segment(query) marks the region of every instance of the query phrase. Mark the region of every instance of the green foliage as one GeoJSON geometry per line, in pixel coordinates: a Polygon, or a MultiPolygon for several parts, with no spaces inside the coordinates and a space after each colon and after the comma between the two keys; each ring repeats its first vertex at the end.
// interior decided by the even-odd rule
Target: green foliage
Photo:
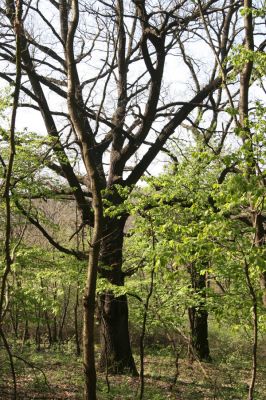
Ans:
{"type": "Polygon", "coordinates": [[[242,16],[244,16],[252,14],[253,17],[261,17],[261,18],[265,17],[266,13],[266,6],[265,2],[260,5],[260,8],[258,8],[252,7],[254,8],[245,7],[241,8],[240,12],[242,16]]]}
{"type": "Polygon", "coordinates": [[[16,306],[17,312],[27,316],[30,322],[37,322],[39,317],[36,313],[36,308],[40,307],[43,313],[45,310],[55,316],[60,314],[66,287],[82,280],[84,270],[81,269],[81,263],[77,261],[74,257],[66,256],[54,251],[36,247],[23,247],[17,252],[15,260],[12,267],[12,287],[10,284],[10,295],[12,299],[12,306],[16,306]]]}
{"type": "MultiPolygon", "coordinates": [[[[184,316],[188,307],[199,307],[202,301],[201,292],[195,292],[191,285],[188,267],[193,264],[200,275],[206,274],[209,284],[205,308],[220,322],[229,324],[234,329],[246,329],[250,331],[253,323],[251,313],[252,304],[244,270],[245,262],[249,267],[249,273],[258,298],[261,299],[260,275],[265,269],[265,248],[253,246],[254,228],[241,217],[251,218],[250,203],[254,210],[260,210],[266,190],[262,184],[263,175],[247,175],[246,168],[250,153],[250,146],[245,142],[236,151],[221,154],[219,158],[211,151],[201,147],[188,152],[184,161],[176,168],[155,178],[145,179],[149,186],[138,191],[133,198],[135,220],[131,235],[127,241],[127,255],[125,261],[125,268],[140,264],[139,273],[134,276],[136,283],[134,293],[139,298],[144,299],[149,287],[149,278],[153,260],[155,256],[155,272],[154,293],[150,308],[149,332],[154,332],[166,325],[172,332],[188,334],[187,322],[184,316]],[[151,222],[156,237],[156,250],[154,255],[151,246],[151,222]],[[218,177],[228,170],[221,182],[217,183],[218,177]]],[[[251,116],[250,125],[252,132],[252,150],[256,149],[256,162],[263,160],[265,148],[263,131],[265,109],[258,102],[256,110],[251,116]]],[[[130,305],[134,321],[142,321],[138,300],[130,305]]],[[[262,330],[264,322],[262,305],[259,300],[259,326],[262,330]]]]}

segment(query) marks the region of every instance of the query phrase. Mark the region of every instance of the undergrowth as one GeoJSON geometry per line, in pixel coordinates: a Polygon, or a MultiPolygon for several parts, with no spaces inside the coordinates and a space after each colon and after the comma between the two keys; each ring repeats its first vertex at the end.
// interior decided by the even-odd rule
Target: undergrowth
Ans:
{"type": "MultiPolygon", "coordinates": [[[[178,361],[178,375],[175,383],[176,368],[174,355],[169,347],[156,345],[156,347],[149,346],[146,350],[145,363],[145,389],[144,400],[165,400],[169,399],[182,400],[243,400],[247,399],[251,365],[250,344],[248,337],[239,333],[233,333],[227,330],[222,331],[217,327],[213,327],[210,333],[210,342],[213,360],[211,363],[189,362],[184,352],[178,361]]],[[[14,360],[17,375],[18,393],[18,398],[22,400],[31,399],[82,399],[82,390],[83,380],[82,361],[80,357],[75,356],[73,344],[69,342],[49,349],[45,348],[36,353],[34,345],[25,346],[22,352],[18,342],[12,344],[12,352],[20,356],[14,360]]],[[[101,373],[98,377],[98,400],[130,400],[137,399],[139,394],[139,378],[127,376],[107,376],[101,373]]],[[[254,400],[265,400],[266,386],[266,379],[265,340],[261,339],[258,354],[258,373],[254,400]]],[[[12,383],[7,356],[1,347],[0,352],[0,400],[8,400],[12,398],[12,383]]],[[[136,352],[135,359],[138,366],[138,356],[136,352]]]]}

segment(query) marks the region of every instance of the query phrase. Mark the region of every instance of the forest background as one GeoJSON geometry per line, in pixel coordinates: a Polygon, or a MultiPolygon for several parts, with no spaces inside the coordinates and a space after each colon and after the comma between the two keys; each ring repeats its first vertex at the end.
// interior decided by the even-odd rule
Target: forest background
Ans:
{"type": "Polygon", "coordinates": [[[167,399],[262,399],[265,391],[265,312],[266,297],[265,238],[265,3],[258,1],[121,1],[10,1],[0,2],[1,23],[0,30],[1,85],[8,84],[1,97],[1,278],[0,303],[1,369],[0,398],[59,398],[110,399],[128,398],[167,399]],[[159,159],[162,155],[166,167],[155,174],[159,159]],[[38,121],[38,129],[30,129],[38,121]]]}

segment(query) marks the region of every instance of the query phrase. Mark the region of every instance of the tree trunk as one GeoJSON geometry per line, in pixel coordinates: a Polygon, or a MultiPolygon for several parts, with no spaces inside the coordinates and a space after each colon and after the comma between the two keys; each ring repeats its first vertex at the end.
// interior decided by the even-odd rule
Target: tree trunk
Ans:
{"type": "Polygon", "coordinates": [[[78,319],[79,298],[79,284],[77,284],[76,291],[76,295],[74,309],[74,317],[75,335],[76,351],[76,355],[79,356],[80,356],[81,352],[80,345],[79,326],[78,319]]]}
{"type": "MultiPolygon", "coordinates": [[[[257,247],[261,247],[265,246],[265,236],[264,232],[263,219],[261,213],[254,213],[252,222],[255,229],[255,233],[254,244],[257,247]]],[[[262,291],[262,301],[265,308],[266,306],[266,272],[265,270],[261,272],[260,283],[262,291]]]]}
{"type": "Polygon", "coordinates": [[[46,310],[44,314],[47,328],[47,332],[48,336],[49,347],[51,347],[53,343],[52,331],[51,329],[49,317],[47,310],[46,310]]]}
{"type": "Polygon", "coordinates": [[[200,299],[199,303],[195,306],[190,307],[188,311],[190,326],[191,343],[192,357],[195,356],[200,360],[211,361],[210,352],[208,338],[208,313],[206,309],[206,274],[201,274],[196,269],[195,265],[191,264],[189,268],[191,279],[192,286],[196,294],[200,295],[200,299]]]}
{"type": "Polygon", "coordinates": [[[30,338],[29,327],[28,320],[27,316],[26,316],[24,328],[22,337],[22,341],[21,348],[23,348],[26,343],[30,338]]]}
{"type": "Polygon", "coordinates": [[[36,350],[38,353],[41,349],[41,337],[40,326],[41,312],[41,308],[39,303],[38,305],[38,309],[36,314],[37,320],[37,326],[35,332],[35,340],[36,350]]]}
{"type": "MultiPolygon", "coordinates": [[[[131,349],[128,325],[128,305],[126,295],[116,296],[112,291],[108,291],[99,295],[98,307],[99,305],[100,323],[101,355],[99,364],[100,370],[106,370],[110,373],[117,374],[128,372],[137,376],[137,372],[131,349]]],[[[101,272],[101,276],[105,278],[114,285],[119,286],[124,286],[124,275],[122,271],[122,260],[123,232],[127,216],[118,219],[111,219],[105,220],[105,229],[103,235],[100,260],[101,272]]]]}
{"type": "Polygon", "coordinates": [[[63,331],[66,319],[68,308],[70,300],[70,295],[71,287],[72,286],[68,285],[67,292],[66,294],[66,288],[63,286],[62,288],[64,292],[64,299],[62,307],[62,311],[61,320],[59,326],[58,337],[60,342],[63,342],[63,331]]]}
{"type": "Polygon", "coordinates": [[[266,306],[266,271],[264,271],[261,275],[260,284],[261,282],[261,288],[263,292],[262,297],[262,301],[265,308],[266,306]]]}
{"type": "Polygon", "coordinates": [[[97,273],[99,262],[100,245],[101,239],[103,216],[102,207],[102,203],[99,190],[92,188],[94,189],[93,196],[94,222],[94,226],[92,240],[90,247],[87,274],[86,284],[83,297],[83,362],[85,382],[83,400],[97,400],[96,389],[96,383],[97,381],[95,364],[94,341],[95,298],[96,290],[97,273]]]}
{"type": "Polygon", "coordinates": [[[52,341],[53,343],[57,343],[58,342],[57,327],[57,318],[55,315],[53,318],[52,334],[52,341]]]}
{"type": "MultiPolygon", "coordinates": [[[[57,343],[58,341],[58,334],[57,330],[58,326],[57,320],[57,316],[55,313],[53,317],[52,328],[52,341],[53,343],[57,343]]],[[[56,305],[57,299],[57,284],[55,281],[54,285],[53,300],[56,305]]]]}
{"type": "Polygon", "coordinates": [[[12,326],[15,337],[18,338],[18,326],[19,322],[18,315],[18,308],[16,304],[12,304],[10,308],[10,319],[12,326]]]}

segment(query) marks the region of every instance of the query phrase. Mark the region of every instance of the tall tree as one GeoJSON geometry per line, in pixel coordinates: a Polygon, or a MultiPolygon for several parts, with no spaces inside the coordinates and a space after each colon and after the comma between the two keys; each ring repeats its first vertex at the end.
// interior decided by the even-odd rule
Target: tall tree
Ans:
{"type": "Polygon", "coordinates": [[[21,42],[22,3],[21,0],[16,0],[14,7],[14,14],[13,21],[14,25],[15,43],[14,47],[15,53],[15,81],[10,125],[10,129],[8,133],[9,141],[9,153],[7,165],[1,157],[1,163],[4,170],[3,178],[4,181],[2,186],[4,190],[1,197],[4,199],[5,219],[5,233],[4,242],[5,266],[1,275],[0,298],[0,336],[2,340],[9,357],[14,388],[13,398],[16,400],[17,396],[17,390],[16,377],[12,353],[5,334],[3,326],[4,319],[8,306],[8,300],[6,295],[8,283],[8,277],[11,272],[11,268],[14,261],[14,255],[16,248],[19,244],[19,241],[16,246],[12,246],[11,194],[12,178],[16,149],[16,138],[15,136],[17,112],[19,100],[22,70],[21,67],[21,53],[22,49],[21,42]]]}
{"type": "MultiPolygon", "coordinates": [[[[82,216],[82,225],[94,224],[97,213],[101,214],[100,192],[104,193],[104,206],[118,208],[125,200],[134,186],[145,173],[169,139],[183,123],[194,124],[191,118],[196,108],[201,115],[204,110],[217,109],[214,92],[223,83],[225,75],[230,68],[225,65],[226,58],[238,33],[238,9],[241,4],[228,0],[210,0],[200,6],[192,1],[170,1],[149,3],[143,0],[129,2],[121,0],[106,2],[99,1],[92,3],[46,0],[25,2],[27,17],[24,22],[22,41],[22,62],[23,80],[21,89],[25,96],[21,106],[39,111],[44,123],[53,153],[46,165],[54,172],[67,181],[82,216]],[[212,25],[220,59],[224,64],[224,72],[221,76],[217,55],[212,61],[201,18],[205,14],[212,25]],[[207,76],[199,71],[203,64],[191,58],[195,41],[208,55],[205,66],[207,76]],[[185,83],[192,82],[193,89],[184,94],[179,85],[180,79],[185,83]]],[[[128,328],[128,309],[126,296],[115,297],[111,291],[100,295],[99,305],[101,318],[102,351],[100,364],[113,372],[121,372],[126,369],[136,374],[136,369],[131,351],[128,328]]],[[[100,264],[99,273],[115,285],[122,286],[130,271],[122,271],[123,230],[128,216],[126,210],[104,216],[96,241],[98,246],[101,237],[100,264]]],[[[7,67],[0,72],[0,77],[9,83],[13,83],[14,45],[14,1],[2,2],[0,10],[3,20],[1,27],[2,40],[0,46],[1,59],[7,67]]],[[[47,239],[53,244],[53,238],[30,216],[32,222],[41,229],[47,239]]]]}
{"type": "MultiPolygon", "coordinates": [[[[250,115],[250,107],[249,103],[250,95],[250,88],[252,80],[252,76],[254,65],[255,50],[254,37],[254,17],[253,19],[254,6],[252,0],[244,0],[243,18],[244,26],[244,45],[242,51],[244,61],[241,67],[240,74],[239,122],[239,129],[243,142],[243,146],[245,149],[245,167],[248,183],[256,183],[265,190],[265,180],[262,175],[260,153],[256,149],[260,140],[256,134],[257,132],[252,131],[250,124],[251,120],[250,115]]],[[[246,278],[252,300],[253,332],[253,345],[252,358],[253,362],[251,379],[249,385],[249,389],[248,400],[253,400],[257,370],[258,323],[258,299],[251,280],[249,263],[245,261],[245,268],[246,278]]],[[[251,214],[250,218],[255,232],[252,245],[259,248],[265,245],[265,231],[263,223],[264,218],[262,214],[264,207],[264,200],[260,203],[251,198],[250,203],[251,214]]],[[[266,287],[266,269],[265,265],[261,272],[261,285],[263,292],[263,301],[265,307],[266,305],[266,299],[265,295],[266,287]]],[[[266,43],[263,43],[264,48],[266,43]]]]}

